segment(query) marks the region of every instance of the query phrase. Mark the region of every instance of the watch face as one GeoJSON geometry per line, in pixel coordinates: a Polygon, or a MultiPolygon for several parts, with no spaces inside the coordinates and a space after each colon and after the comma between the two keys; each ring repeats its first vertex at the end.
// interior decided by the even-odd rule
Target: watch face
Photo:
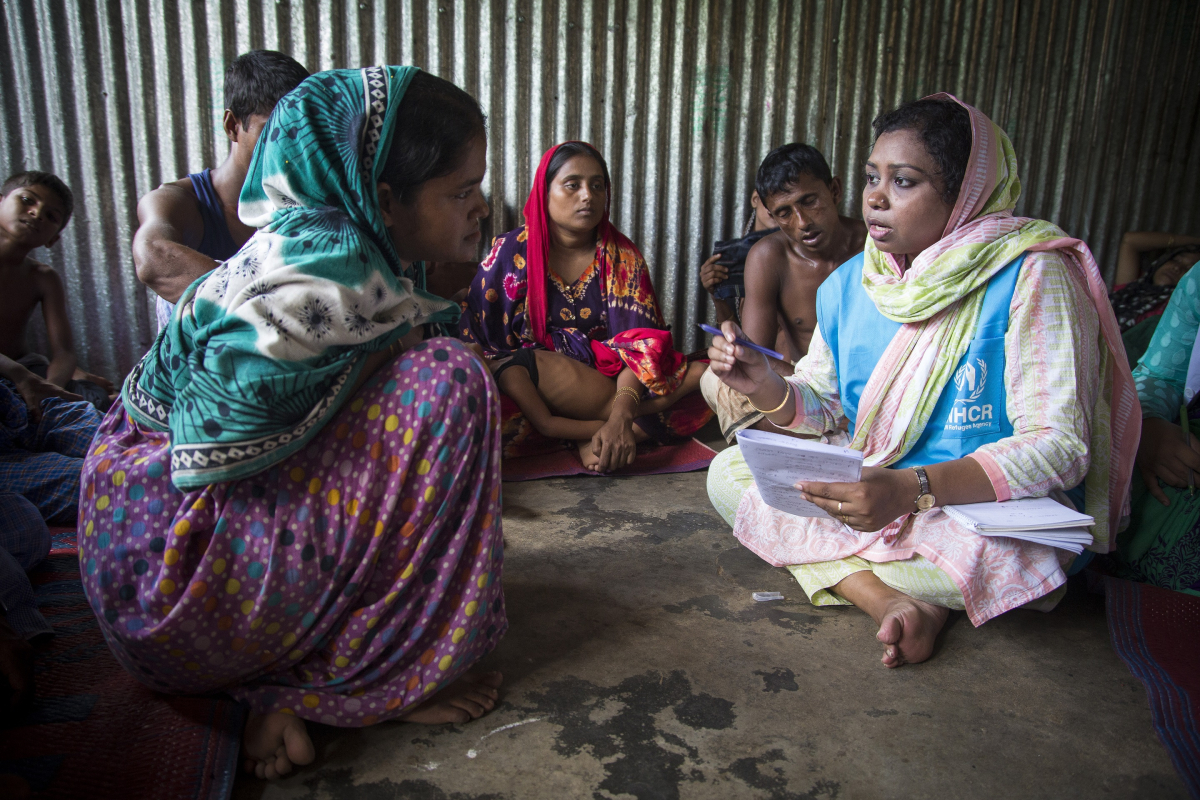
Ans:
{"type": "Polygon", "coordinates": [[[920,511],[925,511],[935,506],[935,497],[931,494],[924,494],[917,499],[917,506],[920,511]]]}

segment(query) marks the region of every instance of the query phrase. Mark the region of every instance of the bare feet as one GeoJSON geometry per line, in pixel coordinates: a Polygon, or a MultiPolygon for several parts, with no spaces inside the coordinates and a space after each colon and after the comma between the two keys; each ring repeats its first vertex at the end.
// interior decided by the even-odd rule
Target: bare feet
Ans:
{"type": "Polygon", "coordinates": [[[931,656],[937,636],[948,618],[949,610],[909,596],[885,584],[871,570],[862,570],[849,575],[831,589],[869,614],[880,626],[876,638],[886,646],[881,663],[890,668],[922,662],[931,656]]]}
{"type": "Polygon", "coordinates": [[[576,442],[580,459],[585,469],[595,472],[599,470],[600,458],[593,451],[591,438],[586,440],[580,440],[576,442]]]}
{"type": "Polygon", "coordinates": [[[244,770],[261,778],[274,779],[290,773],[294,766],[310,764],[315,758],[315,749],[306,729],[304,721],[294,715],[277,712],[262,714],[251,711],[246,722],[242,744],[244,770]]]}
{"type": "Polygon", "coordinates": [[[401,718],[403,721],[428,724],[464,723],[482,716],[494,708],[499,696],[498,689],[502,682],[502,675],[498,671],[484,674],[468,673],[401,718]]]}
{"type": "Polygon", "coordinates": [[[886,645],[882,661],[885,666],[893,668],[909,663],[918,663],[930,658],[936,638],[948,618],[949,610],[896,592],[898,596],[891,601],[882,617],[876,638],[886,645]]]}

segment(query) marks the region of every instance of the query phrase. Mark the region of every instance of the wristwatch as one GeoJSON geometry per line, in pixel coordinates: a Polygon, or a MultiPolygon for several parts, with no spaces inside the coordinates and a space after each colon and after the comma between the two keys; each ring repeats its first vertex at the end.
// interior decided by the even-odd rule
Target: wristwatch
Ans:
{"type": "Polygon", "coordinates": [[[916,513],[929,510],[936,505],[936,498],[930,491],[930,487],[927,474],[923,466],[916,466],[912,468],[918,479],[920,487],[920,492],[915,501],[916,513]]]}

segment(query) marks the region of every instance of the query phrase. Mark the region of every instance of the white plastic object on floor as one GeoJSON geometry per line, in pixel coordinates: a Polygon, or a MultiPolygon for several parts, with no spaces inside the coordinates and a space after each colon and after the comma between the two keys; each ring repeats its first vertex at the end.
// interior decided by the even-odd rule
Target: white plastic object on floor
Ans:
{"type": "Polygon", "coordinates": [[[752,593],[753,600],[760,602],[785,599],[781,592],[774,591],[768,592],[756,592],[752,593]]]}

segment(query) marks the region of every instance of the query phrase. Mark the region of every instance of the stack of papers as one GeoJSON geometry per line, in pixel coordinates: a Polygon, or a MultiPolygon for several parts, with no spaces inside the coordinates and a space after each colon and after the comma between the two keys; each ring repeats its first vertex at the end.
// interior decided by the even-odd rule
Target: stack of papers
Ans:
{"type": "Polygon", "coordinates": [[[1094,524],[1094,518],[1075,511],[1048,497],[992,502],[943,506],[942,510],[953,519],[979,535],[1008,537],[1042,544],[1078,553],[1094,541],[1088,527],[1094,524]]]}
{"type": "MultiPolygon", "coordinates": [[[[828,483],[860,481],[863,461],[862,453],[852,449],[766,432],[749,429],[737,432],[737,441],[763,500],[772,507],[797,516],[831,518],[823,509],[805,500],[794,486],[797,482],[812,481],[828,483]]],[[[941,508],[948,516],[979,535],[1019,539],[1079,553],[1094,541],[1089,529],[1094,523],[1094,517],[1076,512],[1049,497],[945,506],[941,508]]]]}
{"type": "Polygon", "coordinates": [[[833,482],[856,482],[860,479],[863,457],[860,451],[763,431],[748,429],[737,433],[738,443],[762,498],[768,505],[796,516],[830,518],[829,514],[817,506],[805,500],[793,484],[802,481],[833,482]]]}

